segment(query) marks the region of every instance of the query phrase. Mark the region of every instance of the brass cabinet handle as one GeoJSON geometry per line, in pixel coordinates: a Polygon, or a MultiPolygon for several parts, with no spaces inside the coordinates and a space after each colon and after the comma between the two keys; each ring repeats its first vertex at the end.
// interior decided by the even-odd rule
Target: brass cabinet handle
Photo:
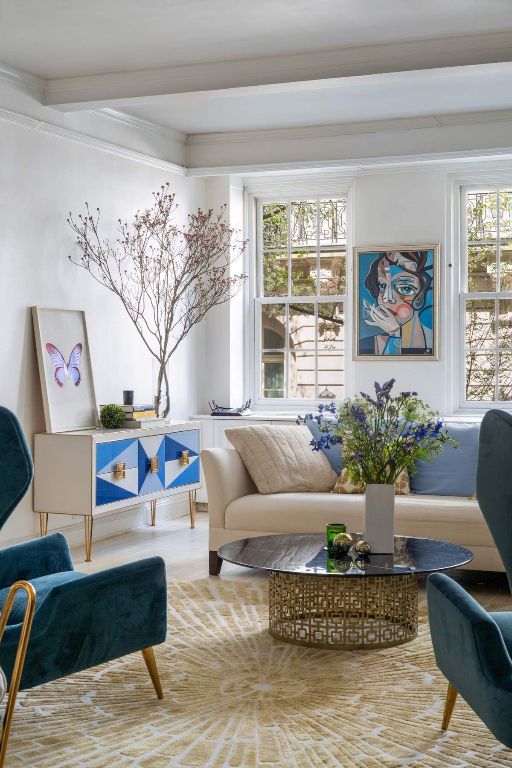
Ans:
{"type": "Polygon", "coordinates": [[[121,480],[126,478],[126,462],[119,462],[114,465],[113,474],[115,480],[121,480]]]}
{"type": "Polygon", "coordinates": [[[159,456],[155,456],[150,458],[150,473],[157,473],[159,470],[159,456]]]}
{"type": "Polygon", "coordinates": [[[179,462],[181,466],[188,466],[190,463],[190,454],[189,450],[182,450],[179,462]]]}

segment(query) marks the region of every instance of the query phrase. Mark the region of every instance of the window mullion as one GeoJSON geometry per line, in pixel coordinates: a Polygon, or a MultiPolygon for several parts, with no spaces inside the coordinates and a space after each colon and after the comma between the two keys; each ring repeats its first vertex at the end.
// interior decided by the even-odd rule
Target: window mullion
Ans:
{"type": "Polygon", "coordinates": [[[501,289],[501,281],[500,272],[501,268],[500,261],[500,197],[500,189],[496,193],[497,197],[496,202],[496,262],[497,266],[496,285],[496,289],[498,293],[501,289]]]}
{"type": "Polygon", "coordinates": [[[495,364],[495,402],[499,401],[499,379],[498,375],[499,371],[499,352],[498,348],[499,320],[499,301],[496,297],[495,302],[495,348],[494,352],[495,364]]]}
{"type": "Polygon", "coordinates": [[[499,401],[499,300],[498,295],[501,289],[500,262],[500,190],[496,190],[496,263],[497,267],[496,276],[496,288],[495,311],[495,401],[499,401]]]}
{"type": "Polygon", "coordinates": [[[288,201],[287,206],[287,221],[288,225],[287,230],[287,245],[288,281],[288,296],[291,296],[292,292],[292,272],[291,249],[291,228],[292,224],[291,211],[291,201],[288,201]]]}

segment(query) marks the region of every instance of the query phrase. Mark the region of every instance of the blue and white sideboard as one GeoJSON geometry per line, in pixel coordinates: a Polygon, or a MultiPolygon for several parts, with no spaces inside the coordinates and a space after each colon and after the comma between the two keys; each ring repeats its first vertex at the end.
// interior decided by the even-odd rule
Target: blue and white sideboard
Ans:
{"type": "Polygon", "coordinates": [[[195,526],[195,506],[196,492],[200,485],[200,430],[198,422],[171,422],[163,426],[142,429],[94,430],[36,434],[34,454],[35,473],[34,482],[34,511],[39,514],[41,535],[47,534],[49,514],[83,515],[85,528],[86,561],[91,559],[93,519],[96,515],[143,502],[150,502],[152,526],[156,524],[156,504],[158,499],[188,492],[191,528],[195,526]]]}

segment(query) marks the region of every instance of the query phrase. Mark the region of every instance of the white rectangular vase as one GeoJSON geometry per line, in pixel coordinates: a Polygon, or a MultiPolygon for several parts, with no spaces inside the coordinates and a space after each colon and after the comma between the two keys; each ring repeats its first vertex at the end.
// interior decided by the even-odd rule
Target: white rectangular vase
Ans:
{"type": "Polygon", "coordinates": [[[365,512],[364,535],[371,547],[371,552],[375,554],[388,554],[394,552],[394,520],[395,486],[391,484],[367,484],[365,490],[365,512]]]}

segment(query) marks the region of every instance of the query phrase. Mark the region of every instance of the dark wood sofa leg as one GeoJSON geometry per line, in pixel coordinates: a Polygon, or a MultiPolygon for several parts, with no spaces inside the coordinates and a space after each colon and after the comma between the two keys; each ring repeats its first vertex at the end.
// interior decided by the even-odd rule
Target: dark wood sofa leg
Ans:
{"type": "Polygon", "coordinates": [[[215,576],[219,575],[220,573],[223,561],[221,557],[219,556],[217,551],[209,550],[209,574],[215,576]]]}

